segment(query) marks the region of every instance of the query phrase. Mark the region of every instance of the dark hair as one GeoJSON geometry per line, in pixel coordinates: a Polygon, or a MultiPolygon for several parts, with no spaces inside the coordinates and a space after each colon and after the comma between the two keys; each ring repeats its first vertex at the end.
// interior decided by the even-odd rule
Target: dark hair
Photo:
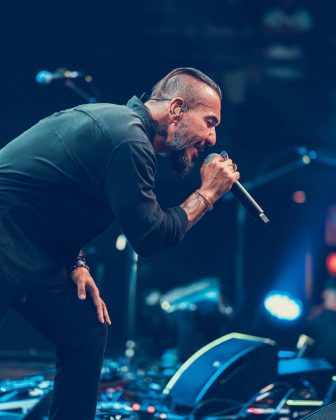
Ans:
{"type": "Polygon", "coordinates": [[[180,96],[185,99],[189,108],[195,107],[198,103],[200,94],[199,85],[192,82],[191,77],[210,86],[213,90],[217,92],[218,96],[222,99],[222,95],[220,87],[210,78],[198,69],[187,67],[181,67],[173,70],[169,73],[154,86],[151,91],[150,100],[168,100],[175,96],[180,96]],[[183,77],[185,76],[191,76],[189,77],[183,77]]]}

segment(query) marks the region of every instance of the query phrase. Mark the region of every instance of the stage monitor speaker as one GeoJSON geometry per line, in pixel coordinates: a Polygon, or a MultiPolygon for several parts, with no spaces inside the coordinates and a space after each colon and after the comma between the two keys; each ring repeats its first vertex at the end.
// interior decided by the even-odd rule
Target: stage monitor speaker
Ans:
{"type": "Polygon", "coordinates": [[[277,349],[274,341],[267,339],[236,333],[231,333],[213,341],[202,348],[190,357],[178,370],[168,383],[162,394],[169,396],[174,409],[186,412],[190,411],[203,401],[215,399],[236,400],[245,402],[253,396],[257,391],[270,383],[275,382],[277,377],[277,349]]]}
{"type": "Polygon", "coordinates": [[[332,404],[327,405],[315,411],[307,416],[305,416],[302,420],[308,419],[311,420],[335,420],[336,418],[336,403],[332,403],[332,404]]]}

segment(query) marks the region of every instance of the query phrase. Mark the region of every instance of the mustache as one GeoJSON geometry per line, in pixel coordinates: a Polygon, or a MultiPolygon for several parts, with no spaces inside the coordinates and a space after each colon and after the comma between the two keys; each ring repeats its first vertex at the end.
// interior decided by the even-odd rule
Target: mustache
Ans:
{"type": "Polygon", "coordinates": [[[188,136],[187,134],[183,136],[182,133],[177,133],[177,135],[175,135],[173,139],[168,145],[171,150],[181,151],[191,146],[193,146],[201,142],[200,138],[196,136],[188,136]]]}

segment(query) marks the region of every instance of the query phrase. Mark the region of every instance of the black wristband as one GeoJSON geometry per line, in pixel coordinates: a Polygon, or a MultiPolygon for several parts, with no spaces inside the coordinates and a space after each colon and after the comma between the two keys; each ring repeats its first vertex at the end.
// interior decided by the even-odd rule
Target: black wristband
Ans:
{"type": "Polygon", "coordinates": [[[206,206],[207,210],[212,210],[213,208],[213,207],[209,202],[207,198],[206,198],[204,194],[200,193],[197,189],[194,193],[196,196],[200,196],[203,200],[206,206]]]}

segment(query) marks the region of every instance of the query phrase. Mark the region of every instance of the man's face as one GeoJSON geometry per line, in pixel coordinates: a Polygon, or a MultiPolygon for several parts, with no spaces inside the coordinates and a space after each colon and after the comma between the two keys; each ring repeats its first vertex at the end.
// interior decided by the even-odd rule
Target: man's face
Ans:
{"type": "Polygon", "coordinates": [[[200,98],[200,103],[192,109],[186,110],[176,124],[176,128],[173,134],[172,139],[168,144],[170,151],[169,155],[172,167],[178,173],[182,175],[189,173],[200,152],[203,152],[206,147],[215,145],[216,141],[216,133],[215,129],[220,121],[220,99],[217,94],[211,88],[208,92],[200,98]]]}

